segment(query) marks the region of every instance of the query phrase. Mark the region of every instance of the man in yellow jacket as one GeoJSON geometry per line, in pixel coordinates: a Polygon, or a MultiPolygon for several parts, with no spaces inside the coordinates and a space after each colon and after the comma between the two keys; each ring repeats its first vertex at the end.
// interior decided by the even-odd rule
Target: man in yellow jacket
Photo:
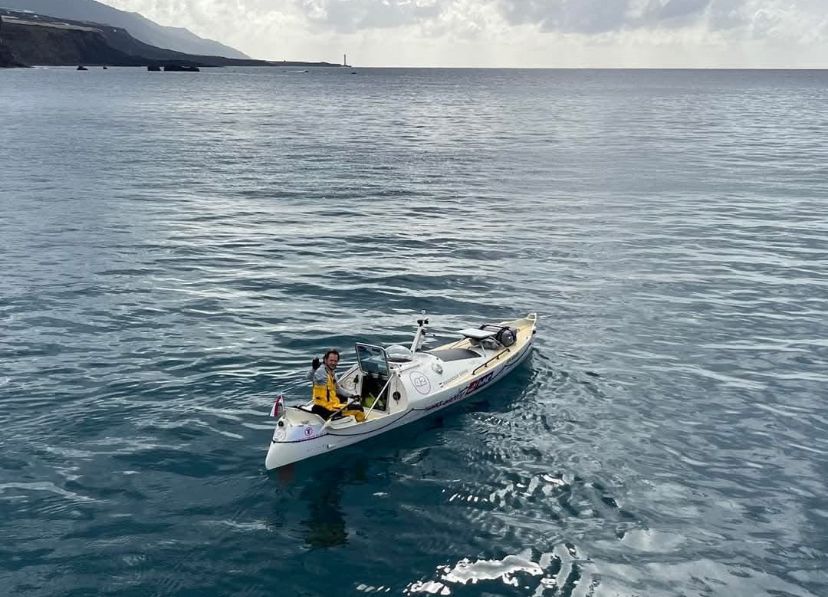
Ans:
{"type": "Polygon", "coordinates": [[[320,366],[318,358],[314,358],[313,367],[309,375],[313,385],[312,390],[313,404],[312,411],[325,419],[329,419],[333,415],[338,412],[343,416],[353,415],[358,422],[365,421],[365,416],[363,408],[357,401],[348,405],[349,396],[338,383],[335,372],[340,356],[337,350],[331,349],[326,352],[323,358],[324,366],[320,366]]]}

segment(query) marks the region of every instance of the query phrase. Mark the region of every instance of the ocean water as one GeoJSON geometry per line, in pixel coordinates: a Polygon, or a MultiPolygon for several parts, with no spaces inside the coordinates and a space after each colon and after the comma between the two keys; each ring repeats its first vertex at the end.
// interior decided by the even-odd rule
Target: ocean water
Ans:
{"type": "Polygon", "coordinates": [[[106,595],[626,595],[825,596],[828,581],[828,71],[606,71],[215,69],[196,74],[111,70],[40,69],[0,71],[0,525],[0,586],[4,595],[51,596],[106,595]],[[537,344],[529,360],[508,378],[475,398],[403,431],[273,473],[263,469],[273,421],[266,416],[277,392],[298,403],[310,393],[303,375],[312,357],[335,345],[352,361],[354,341],[390,343],[409,341],[419,309],[426,309],[439,339],[465,326],[538,312],[537,344]]]}

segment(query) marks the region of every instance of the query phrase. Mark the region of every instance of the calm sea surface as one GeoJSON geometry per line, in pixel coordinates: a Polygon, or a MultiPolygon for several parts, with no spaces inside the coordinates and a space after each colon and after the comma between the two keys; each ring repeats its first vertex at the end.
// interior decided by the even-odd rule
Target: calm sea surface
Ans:
{"type": "Polygon", "coordinates": [[[624,595],[825,596],[828,582],[828,72],[372,70],[215,69],[193,74],[114,69],[0,70],[0,593],[16,595],[624,595]],[[348,351],[356,340],[386,343],[409,341],[422,308],[443,340],[460,327],[539,312],[537,345],[526,365],[472,401],[394,434],[269,475],[263,467],[273,422],[267,415],[275,393],[297,402],[310,394],[303,375],[311,359],[332,345],[348,351]]]}

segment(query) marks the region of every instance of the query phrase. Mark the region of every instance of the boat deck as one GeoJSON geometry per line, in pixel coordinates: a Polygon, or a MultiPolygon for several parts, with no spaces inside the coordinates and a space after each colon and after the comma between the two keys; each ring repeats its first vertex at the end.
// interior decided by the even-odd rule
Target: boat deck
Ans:
{"type": "Polygon", "coordinates": [[[440,359],[445,362],[449,362],[481,357],[480,353],[464,348],[451,348],[447,349],[439,349],[426,352],[440,359]]]}

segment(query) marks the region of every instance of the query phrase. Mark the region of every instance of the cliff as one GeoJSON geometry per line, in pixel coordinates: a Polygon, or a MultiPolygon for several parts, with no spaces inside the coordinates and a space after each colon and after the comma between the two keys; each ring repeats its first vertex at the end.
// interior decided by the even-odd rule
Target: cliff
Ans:
{"type": "Polygon", "coordinates": [[[94,0],[0,0],[0,7],[22,12],[27,12],[76,21],[103,23],[129,31],[132,36],[149,45],[195,55],[215,55],[243,59],[250,58],[244,54],[232,48],[214,41],[196,36],[186,29],[159,25],[137,13],[123,11],[94,0]]]}
{"type": "MultiPolygon", "coordinates": [[[[265,66],[278,65],[301,66],[339,66],[328,63],[286,62],[275,63],[266,61],[186,54],[149,45],[136,39],[124,29],[95,23],[65,20],[47,16],[0,9],[0,36],[10,56],[7,66],[24,64],[62,66],[81,65],[142,66],[171,64],[202,67],[219,66],[265,66]],[[12,64],[12,56],[17,64],[12,64]]],[[[1,66],[4,58],[0,58],[1,66]]]]}
{"type": "Polygon", "coordinates": [[[3,42],[3,27],[4,23],[2,15],[0,15],[0,68],[20,67],[25,66],[23,63],[18,60],[10,48],[3,42]]]}
{"type": "Polygon", "coordinates": [[[22,67],[25,66],[23,63],[16,59],[16,58],[9,48],[0,41],[0,68],[22,67]]]}
{"type": "Polygon", "coordinates": [[[110,46],[101,32],[93,28],[65,25],[33,23],[18,20],[2,14],[4,22],[2,29],[3,43],[17,61],[30,65],[51,65],[106,64],[130,66],[138,66],[144,63],[140,58],[126,54],[110,46]]]}

